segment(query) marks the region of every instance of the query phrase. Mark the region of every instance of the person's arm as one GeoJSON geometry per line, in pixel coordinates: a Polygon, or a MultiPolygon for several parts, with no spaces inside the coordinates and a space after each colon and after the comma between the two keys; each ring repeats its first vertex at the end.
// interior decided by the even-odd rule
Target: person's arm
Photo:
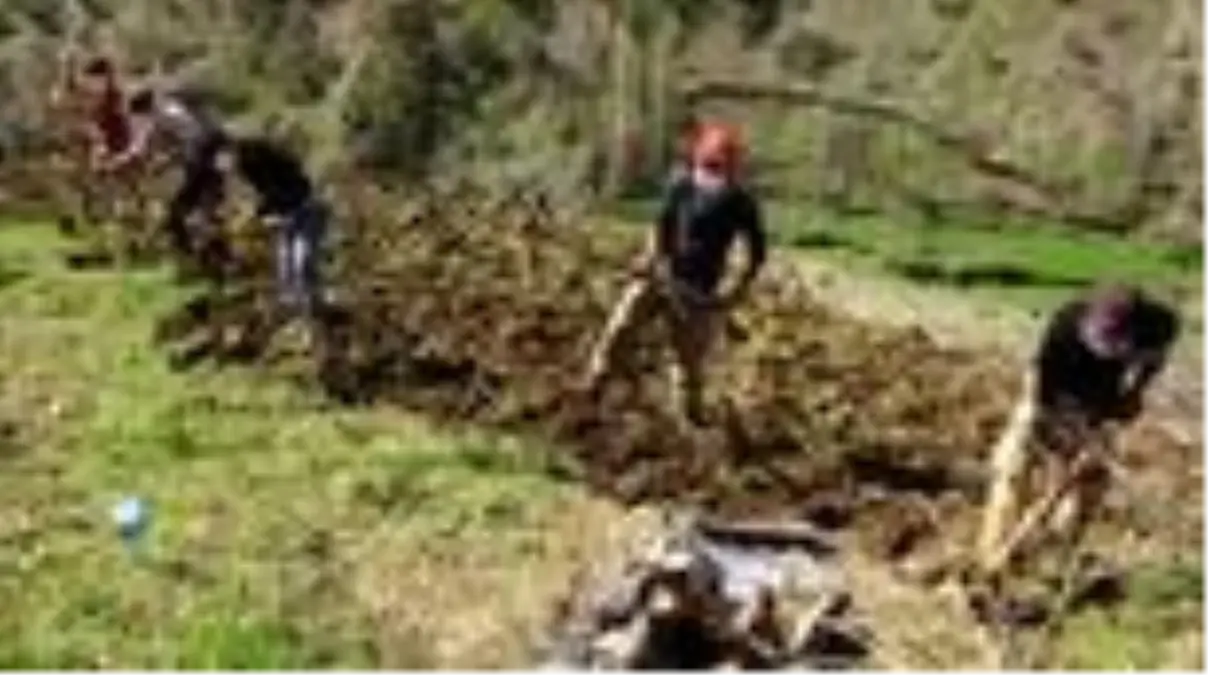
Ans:
{"type": "Polygon", "coordinates": [[[645,246],[633,264],[633,271],[638,274],[650,273],[657,264],[670,258],[673,254],[675,243],[675,235],[682,190],[680,181],[674,181],[666,190],[652,230],[647,238],[645,246]]]}
{"type": "Polygon", "coordinates": [[[126,147],[117,153],[103,160],[101,168],[108,171],[120,171],[135,162],[145,157],[150,149],[156,126],[150,117],[137,116],[131,118],[131,135],[130,140],[126,147]]]}
{"type": "Polygon", "coordinates": [[[91,121],[84,126],[84,134],[86,137],[88,145],[88,154],[89,166],[95,170],[99,170],[107,159],[109,155],[108,149],[104,139],[104,135],[100,129],[95,123],[91,121]]]}
{"type": "Polygon", "coordinates": [[[739,228],[739,233],[746,247],[746,266],[732,289],[722,295],[724,305],[729,305],[742,301],[749,292],[750,288],[766,261],[767,249],[766,233],[760,206],[750,197],[744,199],[739,211],[737,224],[739,228]]]}
{"type": "Polygon", "coordinates": [[[1047,414],[1081,406],[1070,394],[1071,388],[1083,377],[1082,370],[1085,365],[1079,356],[1085,348],[1082,342],[1080,327],[1085,310],[1080,303],[1072,302],[1059,307],[1049,318],[1043,330],[1033,361],[1035,372],[1035,385],[1034,393],[1039,409],[1047,414]]]}
{"type": "Polygon", "coordinates": [[[1139,358],[1134,368],[1131,379],[1125,384],[1124,398],[1139,398],[1149,386],[1154,378],[1164,370],[1168,357],[1164,349],[1144,354],[1139,358]]]}
{"type": "Polygon", "coordinates": [[[1139,415],[1143,407],[1143,396],[1153,381],[1165,368],[1168,361],[1169,351],[1177,336],[1180,328],[1180,320],[1174,312],[1165,309],[1153,320],[1158,326],[1146,326],[1147,330],[1143,331],[1149,336],[1145,344],[1138,345],[1138,351],[1133,358],[1133,363],[1122,385],[1118,418],[1128,421],[1139,415]]]}

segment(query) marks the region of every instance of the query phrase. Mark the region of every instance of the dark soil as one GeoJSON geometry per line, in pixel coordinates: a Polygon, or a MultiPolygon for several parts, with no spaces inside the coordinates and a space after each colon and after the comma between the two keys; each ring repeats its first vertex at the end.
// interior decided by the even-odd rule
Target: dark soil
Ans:
{"type": "MultiPolygon", "coordinates": [[[[221,263],[223,281],[163,320],[156,339],[173,349],[179,367],[205,360],[283,367],[284,361],[335,400],[350,404],[389,402],[445,419],[479,423],[542,438],[572,460],[572,474],[603,494],[627,503],[671,501],[705,506],[719,514],[812,517],[821,527],[851,529],[871,552],[898,559],[936,535],[965,531],[980,491],[981,462],[1008,410],[1017,382],[1001,355],[942,348],[920,331],[867,325],[828,308],[773,264],[743,310],[710,375],[711,418],[704,428],[687,428],[669,408],[660,323],[646,325],[600,397],[590,400],[575,392],[588,352],[625,280],[626,261],[639,244],[637,233],[604,237],[585,225],[565,223],[522,201],[490,202],[475,194],[432,194],[402,202],[362,189],[343,195],[335,223],[342,242],[328,270],[336,298],[315,318],[313,350],[284,354],[273,337],[287,319],[274,305],[271,237],[263,229],[235,222],[229,231],[235,246],[221,263]]],[[[1170,448],[1170,440],[1150,435],[1143,440],[1170,448]]]]}

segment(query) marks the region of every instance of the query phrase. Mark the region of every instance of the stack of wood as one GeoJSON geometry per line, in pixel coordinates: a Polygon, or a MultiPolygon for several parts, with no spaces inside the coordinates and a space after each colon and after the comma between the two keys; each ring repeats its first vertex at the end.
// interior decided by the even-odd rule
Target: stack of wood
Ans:
{"type": "Polygon", "coordinates": [[[713,523],[695,521],[662,538],[622,563],[613,573],[595,574],[592,580],[576,586],[561,607],[544,665],[554,669],[675,669],[679,670],[858,667],[866,653],[867,634],[849,616],[852,603],[827,558],[834,549],[797,524],[713,523]]]}

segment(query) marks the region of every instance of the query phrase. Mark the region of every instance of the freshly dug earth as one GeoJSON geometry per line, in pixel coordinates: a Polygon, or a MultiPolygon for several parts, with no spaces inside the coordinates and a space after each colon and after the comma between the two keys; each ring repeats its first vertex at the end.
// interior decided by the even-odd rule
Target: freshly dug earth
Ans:
{"type": "MultiPolygon", "coordinates": [[[[589,351],[625,281],[627,262],[639,245],[640,233],[603,235],[583,223],[567,222],[522,199],[493,200],[460,188],[401,200],[362,188],[348,188],[337,204],[338,251],[330,273],[337,298],[317,323],[313,348],[292,354],[274,336],[281,322],[273,318],[271,241],[261,228],[234,225],[239,280],[205,292],[161,326],[160,339],[182,345],[181,363],[203,358],[268,363],[294,371],[343,402],[389,401],[449,419],[474,421],[539,435],[576,461],[554,461],[594,488],[627,503],[671,501],[699,505],[724,515],[803,516],[828,527],[849,527],[874,554],[896,559],[935,535],[966,537],[981,488],[981,461],[1005,417],[1018,383],[1006,357],[938,347],[921,331],[870,326],[828,309],[774,262],[734,322],[709,374],[712,420],[704,429],[686,429],[669,407],[662,325],[645,325],[598,401],[574,393],[589,351]]],[[[1170,441],[1146,436],[1147,450],[1170,441]]]]}

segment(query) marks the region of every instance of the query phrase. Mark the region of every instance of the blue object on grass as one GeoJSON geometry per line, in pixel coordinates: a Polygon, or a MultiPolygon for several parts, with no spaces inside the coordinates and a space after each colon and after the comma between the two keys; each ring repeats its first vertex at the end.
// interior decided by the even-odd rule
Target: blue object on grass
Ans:
{"type": "Polygon", "coordinates": [[[127,497],[121,501],[114,507],[112,515],[123,543],[128,547],[132,547],[141,539],[147,528],[150,518],[149,510],[143,499],[136,497],[127,497]]]}

